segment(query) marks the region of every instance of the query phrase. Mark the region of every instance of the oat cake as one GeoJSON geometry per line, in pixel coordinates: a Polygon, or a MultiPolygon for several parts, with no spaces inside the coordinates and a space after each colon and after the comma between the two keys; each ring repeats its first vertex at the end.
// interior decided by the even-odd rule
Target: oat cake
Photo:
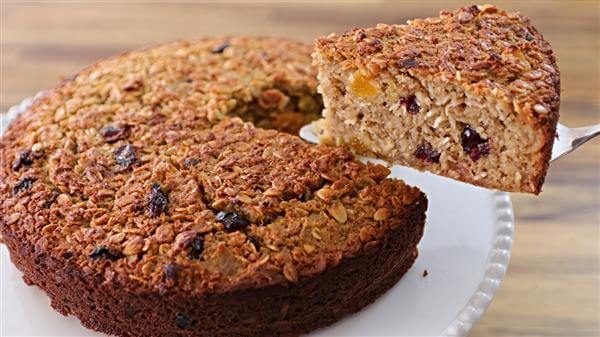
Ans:
{"type": "Polygon", "coordinates": [[[316,117],[322,104],[316,90],[316,72],[310,63],[310,46],[282,39],[260,38],[225,38],[176,43],[135,51],[96,63],[49,91],[11,124],[0,140],[0,228],[11,257],[28,284],[38,286],[50,296],[52,307],[63,314],[77,316],[85,327],[117,336],[294,336],[331,323],[364,307],[396,283],[417,257],[416,246],[422,236],[427,200],[422,192],[388,176],[389,171],[385,166],[362,163],[344,148],[308,144],[290,133],[316,117]]]}

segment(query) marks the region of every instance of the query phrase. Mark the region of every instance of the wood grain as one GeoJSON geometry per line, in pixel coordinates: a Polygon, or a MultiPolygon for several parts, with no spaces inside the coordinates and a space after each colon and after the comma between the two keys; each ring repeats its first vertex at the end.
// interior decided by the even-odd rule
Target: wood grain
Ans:
{"type": "MultiPolygon", "coordinates": [[[[310,42],[317,36],[358,26],[369,26],[379,22],[401,23],[411,18],[435,15],[440,8],[452,9],[466,2],[358,2],[296,3],[273,2],[239,3],[164,3],[66,2],[43,3],[2,1],[0,18],[1,76],[0,107],[2,111],[39,90],[54,86],[61,75],[69,75],[95,60],[127,49],[179,39],[189,39],[204,35],[265,35],[286,36],[310,42]]],[[[595,140],[569,156],[552,164],[543,193],[538,197],[513,194],[516,216],[516,239],[513,256],[507,276],[488,312],[472,332],[472,336],[516,336],[599,336],[599,320],[600,142],[595,140]]],[[[562,75],[561,122],[572,127],[600,122],[600,7],[598,1],[528,1],[496,4],[510,10],[517,10],[529,16],[555,49],[562,75]]]]}

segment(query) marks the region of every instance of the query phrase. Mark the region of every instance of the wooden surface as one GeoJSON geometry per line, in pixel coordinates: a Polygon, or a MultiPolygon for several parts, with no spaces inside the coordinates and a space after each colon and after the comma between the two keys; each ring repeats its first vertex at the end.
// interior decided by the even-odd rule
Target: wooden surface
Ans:
{"type": "MultiPolygon", "coordinates": [[[[433,16],[442,8],[456,8],[460,3],[439,2],[329,3],[254,3],[250,4],[134,3],[32,3],[3,1],[1,17],[1,87],[0,106],[2,111],[39,90],[53,86],[61,75],[69,75],[95,60],[126,49],[184,38],[192,38],[204,35],[276,35],[311,41],[314,37],[354,26],[369,26],[378,22],[401,23],[412,17],[433,16]]],[[[599,336],[599,275],[600,142],[596,140],[574,153],[551,165],[544,191],[540,196],[513,195],[516,217],[516,239],[509,271],[490,309],[472,332],[471,336],[599,336]]],[[[562,76],[561,122],[569,126],[579,126],[600,122],[599,109],[600,10],[598,1],[568,2],[530,1],[496,4],[511,10],[518,10],[527,15],[550,42],[555,50],[562,76]]]]}

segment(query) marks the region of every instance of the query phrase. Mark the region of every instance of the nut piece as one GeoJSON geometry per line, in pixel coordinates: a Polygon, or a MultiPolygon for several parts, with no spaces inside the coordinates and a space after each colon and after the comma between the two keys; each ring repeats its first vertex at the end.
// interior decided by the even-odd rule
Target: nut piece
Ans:
{"type": "Polygon", "coordinates": [[[338,222],[343,223],[347,222],[347,213],[345,208],[340,202],[336,202],[329,208],[329,212],[331,216],[335,218],[338,222]]]}
{"type": "Polygon", "coordinates": [[[137,254],[141,252],[144,244],[142,237],[138,236],[136,236],[128,241],[125,246],[122,252],[125,256],[128,256],[137,254]]]}
{"type": "Polygon", "coordinates": [[[379,208],[374,214],[373,218],[377,221],[381,221],[385,220],[389,218],[391,214],[391,212],[389,209],[385,208],[379,208]]]}
{"type": "Polygon", "coordinates": [[[315,249],[315,247],[309,244],[304,244],[303,247],[305,251],[309,254],[313,252],[315,249]]]}
{"type": "Polygon", "coordinates": [[[125,239],[126,235],[124,232],[120,232],[112,235],[109,237],[109,242],[114,243],[120,243],[125,239]]]}
{"type": "Polygon", "coordinates": [[[8,225],[11,225],[19,220],[21,215],[20,213],[13,213],[8,217],[7,222],[8,225]]]}

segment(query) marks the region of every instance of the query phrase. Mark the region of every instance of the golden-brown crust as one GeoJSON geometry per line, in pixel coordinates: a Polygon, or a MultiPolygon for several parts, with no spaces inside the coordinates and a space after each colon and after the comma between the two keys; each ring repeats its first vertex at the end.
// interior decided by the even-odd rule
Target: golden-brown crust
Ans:
{"type": "MultiPolygon", "coordinates": [[[[316,279],[327,271],[386,244],[404,248],[390,250],[388,258],[406,258],[405,264],[392,276],[378,275],[386,286],[376,290],[351,311],[357,310],[390,286],[412,263],[414,247],[422,235],[427,198],[417,189],[386,177],[390,171],[381,165],[363,164],[342,148],[309,145],[297,137],[273,130],[263,130],[232,116],[252,117],[265,111],[284,112],[290,105],[301,110],[315,94],[316,80],[306,45],[281,39],[224,38],[177,43],[126,53],[93,65],[49,91],[11,124],[0,142],[0,226],[13,258],[31,281],[47,291],[54,291],[36,268],[38,258],[43,268],[57,268],[80,276],[68,295],[109,291],[114,298],[127,293],[125,303],[141,311],[147,304],[160,309],[160,302],[139,304],[139,299],[184,294],[197,299],[245,290],[291,286],[316,279]]],[[[90,316],[86,302],[76,309],[63,297],[53,294],[54,306],[66,313],[76,313],[89,327],[128,336],[140,333],[114,328],[111,315],[101,311],[90,316]]],[[[172,323],[156,334],[167,335],[177,327],[172,323]]],[[[302,329],[328,324],[339,314],[328,320],[308,325],[302,329]]],[[[203,335],[201,328],[187,335],[203,335]]],[[[214,334],[223,321],[216,320],[214,334]]]]}
{"type": "Polygon", "coordinates": [[[529,19],[518,13],[508,13],[493,6],[466,6],[453,12],[442,11],[438,18],[414,19],[406,25],[392,25],[380,24],[374,28],[361,29],[356,28],[341,35],[333,34],[316,40],[316,50],[332,59],[357,66],[373,74],[390,69],[400,68],[409,73],[434,74],[483,92],[499,91],[506,99],[510,99],[525,122],[535,122],[546,119],[554,120],[558,114],[559,94],[559,74],[554,55],[549,44],[531,24],[529,19]]]}

